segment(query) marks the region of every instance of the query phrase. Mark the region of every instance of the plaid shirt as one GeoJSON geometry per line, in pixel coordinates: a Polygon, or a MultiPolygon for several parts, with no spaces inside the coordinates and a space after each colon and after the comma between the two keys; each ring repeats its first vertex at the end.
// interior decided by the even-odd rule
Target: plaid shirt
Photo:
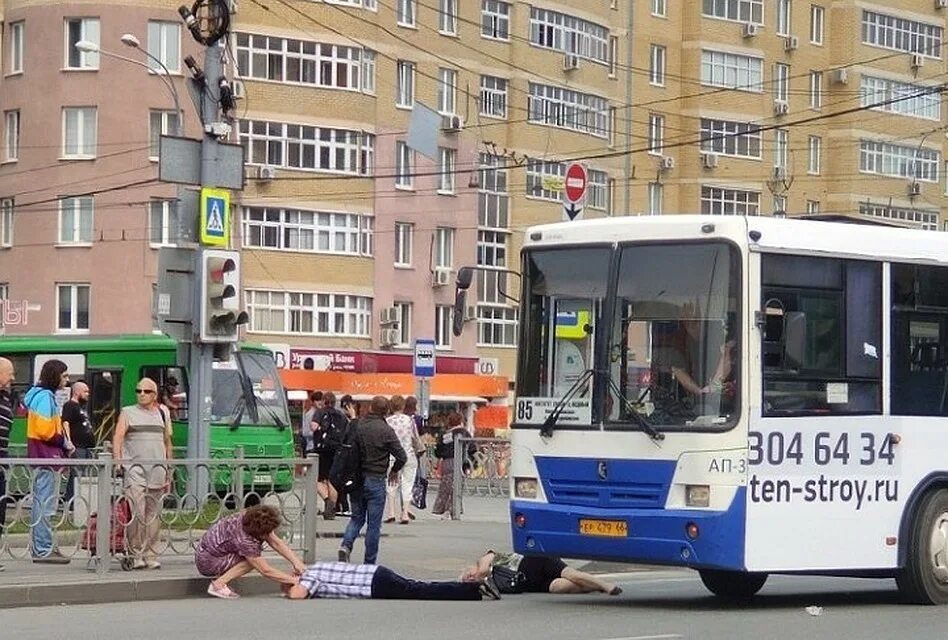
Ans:
{"type": "Polygon", "coordinates": [[[299,580],[299,584],[307,590],[310,598],[372,598],[372,584],[377,565],[352,564],[336,562],[321,562],[309,566],[303,573],[299,580]]]}

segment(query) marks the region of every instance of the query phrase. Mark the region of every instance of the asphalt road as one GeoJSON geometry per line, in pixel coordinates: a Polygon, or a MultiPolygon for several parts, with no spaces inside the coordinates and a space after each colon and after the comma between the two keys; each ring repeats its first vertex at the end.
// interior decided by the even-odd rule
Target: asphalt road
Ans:
{"type": "Polygon", "coordinates": [[[501,602],[455,603],[372,601],[286,601],[276,596],[249,597],[235,603],[205,598],[177,601],[0,610],[0,637],[22,640],[86,639],[90,640],[245,639],[347,639],[372,640],[512,637],[524,640],[649,640],[762,638],[787,639],[945,638],[945,608],[900,605],[893,581],[790,577],[773,576],[754,602],[736,607],[711,598],[691,571],[660,571],[614,576],[626,591],[620,597],[531,595],[507,596],[501,602]],[[807,613],[807,606],[823,607],[819,616],[807,613]]]}

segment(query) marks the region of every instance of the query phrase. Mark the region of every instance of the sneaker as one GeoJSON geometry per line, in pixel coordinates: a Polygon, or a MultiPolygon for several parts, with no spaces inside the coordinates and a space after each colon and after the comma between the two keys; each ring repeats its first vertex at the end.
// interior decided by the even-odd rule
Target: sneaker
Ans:
{"type": "Polygon", "coordinates": [[[345,547],[340,547],[338,550],[338,562],[348,563],[350,558],[351,551],[345,547]]]}
{"type": "Polygon", "coordinates": [[[322,515],[324,520],[334,520],[335,518],[336,511],[334,502],[330,500],[326,500],[324,510],[322,515]]]}
{"type": "Polygon", "coordinates": [[[207,591],[208,595],[218,598],[225,599],[236,599],[240,597],[237,593],[230,589],[229,586],[225,585],[221,587],[217,587],[212,581],[208,587],[207,591]]]}
{"type": "Polygon", "coordinates": [[[161,563],[156,560],[150,560],[145,563],[145,569],[152,570],[156,570],[161,568],[161,563]]]}
{"type": "Polygon", "coordinates": [[[63,555],[58,549],[55,549],[47,555],[43,556],[32,556],[32,562],[39,564],[50,564],[65,565],[70,563],[71,559],[63,555]]]}
{"type": "Polygon", "coordinates": [[[140,570],[145,569],[147,565],[145,561],[140,558],[136,558],[133,563],[132,568],[134,570],[140,570]]]}
{"type": "Polygon", "coordinates": [[[479,591],[482,597],[485,597],[491,600],[501,600],[501,594],[492,579],[493,578],[487,577],[479,586],[479,591]]]}

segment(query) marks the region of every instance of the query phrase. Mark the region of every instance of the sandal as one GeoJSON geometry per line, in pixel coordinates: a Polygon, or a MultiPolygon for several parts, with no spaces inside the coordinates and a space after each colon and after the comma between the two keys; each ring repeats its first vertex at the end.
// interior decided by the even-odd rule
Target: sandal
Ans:
{"type": "Polygon", "coordinates": [[[207,594],[222,599],[238,599],[240,596],[226,585],[222,587],[218,587],[212,582],[208,585],[207,594]]]}
{"type": "Polygon", "coordinates": [[[622,588],[618,586],[614,586],[608,593],[608,595],[613,596],[617,596],[623,593],[623,592],[622,588]]]}
{"type": "Polygon", "coordinates": [[[384,523],[394,523],[396,520],[396,518],[392,517],[384,519],[384,523]]]}
{"type": "Polygon", "coordinates": [[[406,525],[410,523],[410,520],[408,519],[403,519],[399,521],[399,524],[404,525],[406,525]]]}
{"type": "Polygon", "coordinates": [[[409,519],[412,520],[416,520],[416,517],[414,513],[410,512],[408,514],[409,519]]]}

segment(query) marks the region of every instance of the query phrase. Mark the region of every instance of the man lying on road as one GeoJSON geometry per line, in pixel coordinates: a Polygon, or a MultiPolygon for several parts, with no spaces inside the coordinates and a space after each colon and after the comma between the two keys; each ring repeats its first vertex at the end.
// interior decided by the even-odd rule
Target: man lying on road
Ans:
{"type": "Polygon", "coordinates": [[[491,579],[502,593],[520,593],[524,592],[566,594],[602,593],[614,596],[621,594],[623,590],[616,585],[603,581],[588,573],[568,567],[561,559],[521,555],[516,553],[499,553],[489,549],[475,564],[466,568],[460,577],[461,581],[475,581],[491,579]]]}
{"type": "Polygon", "coordinates": [[[384,566],[335,562],[318,562],[306,568],[295,585],[281,585],[284,594],[291,599],[336,598],[408,599],[421,600],[480,600],[484,597],[495,600],[500,599],[500,595],[489,581],[482,579],[460,582],[422,582],[402,577],[384,566]]]}

